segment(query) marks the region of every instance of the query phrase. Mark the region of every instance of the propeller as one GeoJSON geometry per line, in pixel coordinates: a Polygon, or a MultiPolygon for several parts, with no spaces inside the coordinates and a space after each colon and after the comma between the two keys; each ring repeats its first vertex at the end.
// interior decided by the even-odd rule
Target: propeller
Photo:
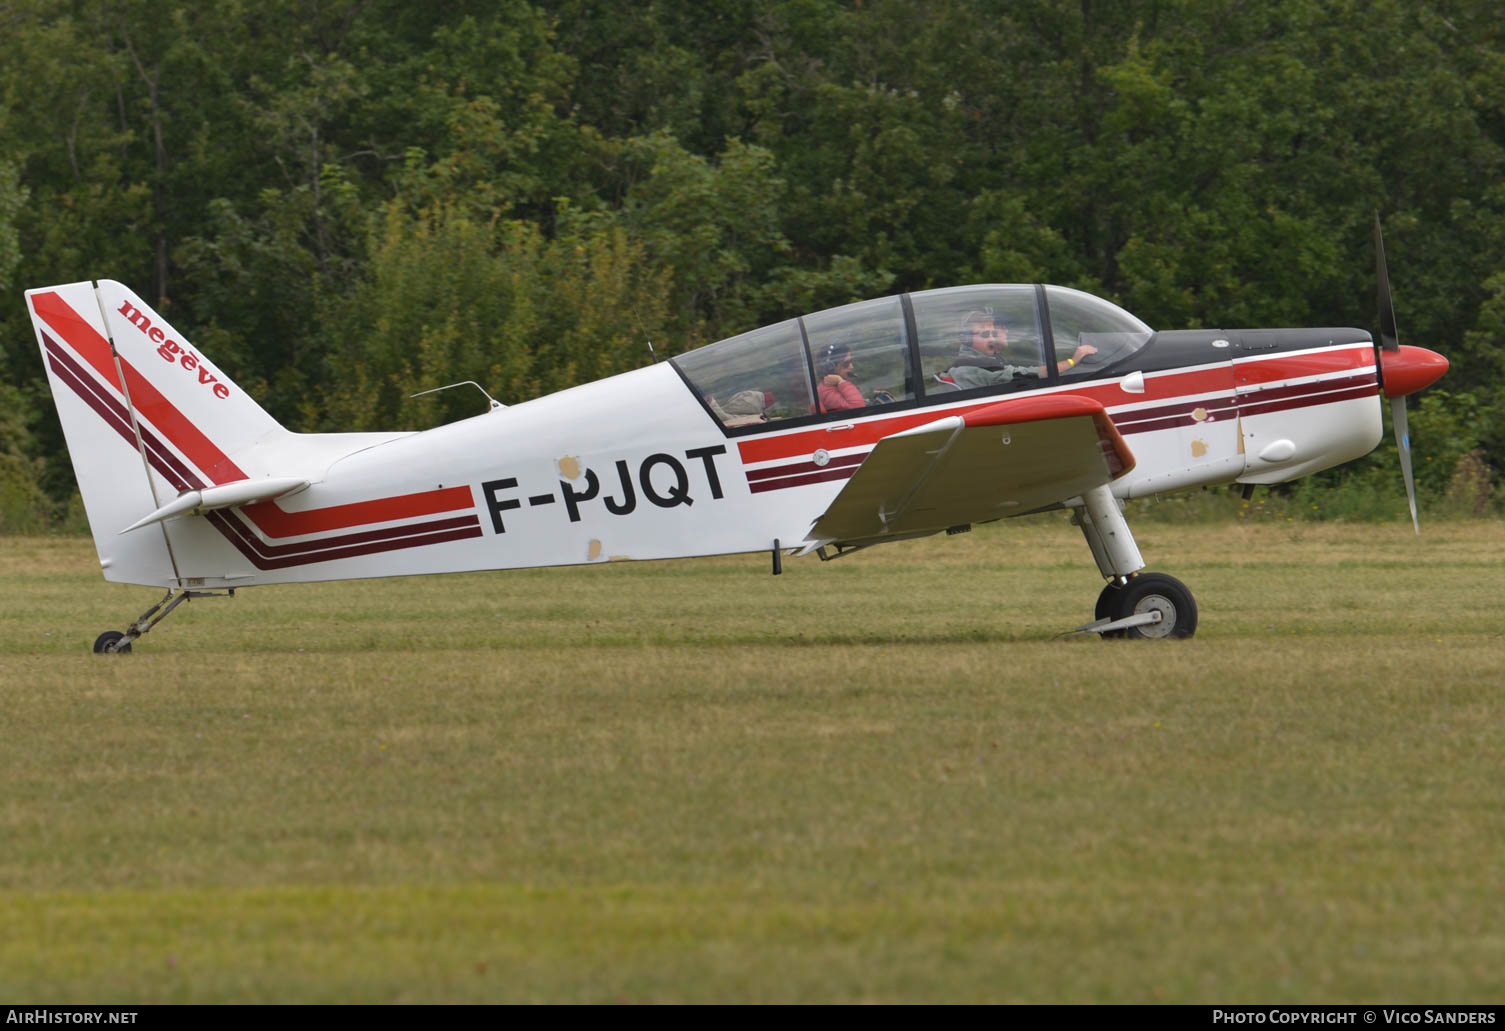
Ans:
{"type": "Polygon", "coordinates": [[[1379,215],[1376,210],[1373,231],[1376,255],[1380,333],[1376,346],[1377,371],[1382,392],[1390,399],[1393,425],[1413,526],[1419,535],[1419,523],[1405,397],[1436,381],[1448,369],[1448,362],[1442,356],[1426,349],[1399,345],[1379,215]]]}
{"type": "MultiPolygon", "coordinates": [[[[1377,302],[1380,326],[1380,336],[1377,346],[1377,368],[1381,390],[1385,391],[1384,352],[1399,355],[1398,337],[1379,214],[1376,210],[1374,217],[1374,238],[1377,266],[1377,302]]],[[[1409,437],[1405,395],[1390,396],[1393,427],[1415,532],[1419,534],[1419,525],[1409,437]]]]}

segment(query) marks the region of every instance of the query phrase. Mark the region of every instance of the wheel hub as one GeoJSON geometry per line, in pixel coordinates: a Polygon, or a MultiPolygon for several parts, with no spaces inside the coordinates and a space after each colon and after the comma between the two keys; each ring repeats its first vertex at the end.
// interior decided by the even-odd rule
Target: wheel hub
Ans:
{"type": "Polygon", "coordinates": [[[1157,611],[1162,617],[1160,622],[1142,625],[1136,629],[1141,636],[1148,638],[1161,638],[1169,636],[1175,628],[1177,613],[1176,605],[1167,597],[1160,595],[1149,595],[1139,600],[1134,607],[1133,614],[1145,614],[1157,611]]]}

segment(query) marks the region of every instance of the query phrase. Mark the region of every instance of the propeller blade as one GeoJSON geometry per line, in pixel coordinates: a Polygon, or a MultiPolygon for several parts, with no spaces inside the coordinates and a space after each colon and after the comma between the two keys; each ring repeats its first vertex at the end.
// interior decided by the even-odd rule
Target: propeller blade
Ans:
{"type": "MultiPolygon", "coordinates": [[[[1386,387],[1382,351],[1393,355],[1392,362],[1399,358],[1400,352],[1392,295],[1385,256],[1379,212],[1375,211],[1373,232],[1377,266],[1377,303],[1380,325],[1380,336],[1376,344],[1376,372],[1383,393],[1390,394],[1386,387]]],[[[1411,456],[1405,393],[1398,382],[1391,400],[1392,421],[1414,529],[1419,535],[1419,524],[1414,477],[1411,456]]],[[[1418,353],[1438,358],[1429,352],[1422,351],[1418,353]]],[[[1398,372],[1403,362],[1399,362],[1397,366],[1398,372]]],[[[1428,382],[1437,378],[1439,371],[1428,382]]]]}
{"type": "Polygon", "coordinates": [[[1419,535],[1419,524],[1414,477],[1412,465],[1405,396],[1396,396],[1391,399],[1393,426],[1414,529],[1419,535]]]}
{"type": "Polygon", "coordinates": [[[1398,337],[1392,296],[1385,255],[1379,215],[1376,211],[1373,231],[1377,264],[1378,306],[1380,325],[1380,349],[1393,352],[1398,350],[1398,337]]]}

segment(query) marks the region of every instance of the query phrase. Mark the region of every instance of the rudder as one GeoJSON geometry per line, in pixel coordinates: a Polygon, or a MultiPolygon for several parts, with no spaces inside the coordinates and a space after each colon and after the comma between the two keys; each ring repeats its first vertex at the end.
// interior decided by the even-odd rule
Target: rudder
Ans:
{"type": "Polygon", "coordinates": [[[175,558],[173,534],[165,524],[122,534],[118,532],[185,491],[247,478],[231,457],[287,431],[139,298],[120,283],[104,280],[97,285],[85,282],[26,291],[27,302],[104,575],[111,581],[166,586],[180,585],[186,573],[175,558]]]}

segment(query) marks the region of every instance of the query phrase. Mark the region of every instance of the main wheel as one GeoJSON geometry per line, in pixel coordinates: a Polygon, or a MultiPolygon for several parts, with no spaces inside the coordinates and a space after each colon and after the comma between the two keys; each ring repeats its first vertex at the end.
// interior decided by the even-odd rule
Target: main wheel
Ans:
{"type": "Polygon", "coordinates": [[[126,635],[121,631],[110,630],[98,635],[92,649],[95,654],[127,654],[131,652],[131,641],[117,645],[126,635]]]}
{"type": "Polygon", "coordinates": [[[1108,582],[1102,590],[1097,600],[1095,607],[1094,620],[1111,619],[1117,599],[1123,587],[1115,579],[1108,582]]]}
{"type": "Polygon", "coordinates": [[[1179,580],[1164,574],[1148,573],[1134,576],[1113,595],[1111,616],[1115,619],[1156,611],[1163,615],[1160,622],[1137,626],[1114,632],[1114,636],[1129,638],[1187,638],[1194,634],[1198,620],[1197,606],[1189,590],[1179,580]]]}

